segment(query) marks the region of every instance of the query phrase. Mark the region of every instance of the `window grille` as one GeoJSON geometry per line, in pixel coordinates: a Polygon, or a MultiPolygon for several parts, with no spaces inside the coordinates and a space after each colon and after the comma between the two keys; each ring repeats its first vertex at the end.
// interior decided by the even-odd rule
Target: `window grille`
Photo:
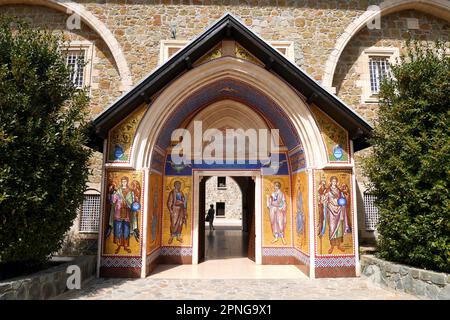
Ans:
{"type": "Polygon", "coordinates": [[[372,231],[376,230],[376,227],[379,221],[379,214],[378,209],[375,205],[374,203],[376,199],[377,198],[373,195],[369,193],[364,193],[364,199],[365,221],[365,227],[367,231],[372,231]]]}
{"type": "Polygon", "coordinates": [[[217,182],[218,180],[218,184],[217,187],[220,188],[224,188],[225,190],[226,186],[226,177],[218,177],[217,182]]]}
{"type": "Polygon", "coordinates": [[[66,63],[69,68],[70,72],[70,79],[77,88],[82,88],[84,84],[85,72],[84,50],[79,51],[69,51],[66,57],[66,63]]]}
{"type": "Polygon", "coordinates": [[[101,199],[100,194],[87,194],[84,199],[81,210],[80,217],[80,232],[98,232],[99,228],[100,209],[101,203],[101,199]]]}
{"type": "Polygon", "coordinates": [[[384,77],[388,74],[389,70],[389,57],[370,57],[369,60],[370,79],[371,93],[374,94],[378,94],[380,90],[380,84],[384,77]]]}

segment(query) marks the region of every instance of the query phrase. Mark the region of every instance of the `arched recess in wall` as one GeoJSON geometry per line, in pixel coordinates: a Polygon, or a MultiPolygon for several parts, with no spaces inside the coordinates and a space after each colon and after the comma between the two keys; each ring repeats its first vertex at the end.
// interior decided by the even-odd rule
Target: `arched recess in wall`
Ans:
{"type": "Polygon", "coordinates": [[[0,0],[0,6],[5,5],[15,5],[19,4],[28,5],[42,6],[54,9],[69,15],[76,14],[80,17],[82,21],[99,35],[109,48],[116,64],[121,80],[121,90],[126,91],[131,88],[132,83],[131,74],[123,52],[118,42],[105,24],[88,11],[81,5],[71,1],[59,0],[0,0]]]}
{"type": "Polygon", "coordinates": [[[161,132],[167,129],[167,123],[172,113],[192,92],[192,88],[201,88],[213,83],[229,78],[237,79],[261,91],[277,104],[289,118],[290,122],[301,140],[305,152],[307,167],[312,168],[323,168],[327,163],[327,158],[320,132],[308,107],[295,91],[275,75],[255,64],[229,57],[224,57],[201,65],[186,73],[177,79],[159,95],[146,113],[140,124],[136,133],[130,163],[133,168],[138,169],[150,166],[152,151],[156,145],[161,132]]]}
{"type": "MultiPolygon", "coordinates": [[[[190,118],[186,119],[186,125],[179,126],[186,129],[190,134],[194,138],[194,122],[197,121],[201,122],[203,131],[211,129],[217,129],[223,133],[223,146],[234,144],[234,150],[238,150],[237,143],[234,138],[226,138],[226,129],[241,129],[245,132],[252,129],[259,130],[267,130],[267,142],[271,141],[270,130],[275,128],[275,125],[271,124],[268,119],[264,118],[262,114],[244,103],[229,99],[223,99],[208,105],[202,108],[190,118]]],[[[278,141],[272,141],[282,148],[285,146],[281,134],[278,141]]],[[[242,150],[247,158],[249,155],[249,150],[242,150]]],[[[203,142],[204,148],[209,142],[203,142]]]]}
{"type": "Polygon", "coordinates": [[[379,15],[380,17],[388,15],[396,12],[413,9],[430,14],[445,20],[450,21],[450,2],[447,0],[418,0],[414,1],[408,0],[391,0],[382,2],[379,6],[381,11],[368,10],[348,26],[336,42],[335,46],[328,58],[325,68],[322,85],[331,91],[336,67],[342,53],[352,38],[370,22],[374,20],[379,15]]]}

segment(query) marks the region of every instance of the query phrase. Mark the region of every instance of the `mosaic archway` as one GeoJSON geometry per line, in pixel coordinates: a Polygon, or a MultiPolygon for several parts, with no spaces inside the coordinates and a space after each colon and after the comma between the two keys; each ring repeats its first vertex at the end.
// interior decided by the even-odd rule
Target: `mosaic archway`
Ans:
{"type": "MultiPolygon", "coordinates": [[[[159,262],[172,263],[198,263],[198,213],[195,201],[198,191],[199,177],[207,171],[243,173],[254,177],[256,186],[255,204],[256,264],[294,264],[311,277],[352,276],[357,275],[357,235],[350,229],[355,225],[354,178],[351,145],[347,132],[313,104],[306,104],[304,98],[278,77],[255,63],[230,57],[222,57],[202,64],[179,77],[156,96],[150,105],[142,105],[109,132],[106,152],[107,156],[104,186],[106,201],[103,223],[105,232],[114,233],[117,213],[111,203],[116,193],[126,193],[129,198],[129,211],[135,219],[124,224],[130,234],[128,244],[106,233],[102,246],[100,274],[106,276],[146,276],[159,262]],[[279,129],[282,145],[277,154],[280,160],[278,170],[272,174],[264,174],[264,163],[260,161],[228,164],[193,163],[189,165],[174,165],[170,153],[172,132],[176,129],[190,126],[195,117],[212,106],[219,108],[229,108],[231,112],[253,118],[255,127],[262,123],[267,127],[279,129]],[[281,224],[272,220],[272,216],[283,216],[281,224]]],[[[224,115],[224,127],[239,126],[239,119],[228,121],[224,115]]]]}

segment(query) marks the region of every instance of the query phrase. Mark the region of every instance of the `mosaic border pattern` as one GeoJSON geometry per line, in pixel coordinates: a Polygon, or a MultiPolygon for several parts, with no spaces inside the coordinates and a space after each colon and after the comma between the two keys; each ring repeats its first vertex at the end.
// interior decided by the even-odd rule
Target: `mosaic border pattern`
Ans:
{"type": "Polygon", "coordinates": [[[355,257],[326,257],[328,258],[320,257],[316,257],[315,262],[315,267],[329,268],[332,267],[349,267],[356,266],[356,262],[355,257]]]}
{"type": "Polygon", "coordinates": [[[101,267],[116,268],[126,267],[127,268],[141,268],[142,266],[142,260],[139,256],[139,258],[133,257],[134,258],[126,257],[102,257],[101,262],[101,267]]]}
{"type": "Polygon", "coordinates": [[[294,248],[293,251],[294,251],[293,254],[294,257],[306,265],[310,265],[310,257],[303,253],[297,249],[294,248]]]}
{"type": "Polygon", "coordinates": [[[265,256],[285,257],[285,256],[289,257],[293,257],[296,258],[302,262],[306,265],[310,265],[310,257],[299,251],[298,249],[294,248],[281,248],[263,247],[262,250],[262,255],[265,256]]]}
{"type": "Polygon", "coordinates": [[[277,256],[275,257],[282,256],[294,256],[293,249],[294,248],[281,248],[267,247],[263,247],[262,250],[262,256],[277,256]]]}
{"type": "Polygon", "coordinates": [[[160,255],[161,253],[161,249],[159,248],[155,250],[151,253],[152,254],[147,255],[146,260],[146,264],[147,266],[157,259],[160,255]]]}
{"type": "Polygon", "coordinates": [[[161,251],[161,255],[168,256],[191,256],[193,255],[193,251],[191,247],[162,247],[160,253],[161,251]]]}
{"type": "Polygon", "coordinates": [[[288,149],[292,149],[303,144],[294,126],[282,108],[260,90],[244,82],[230,78],[226,78],[219,81],[214,82],[193,92],[183,101],[178,106],[169,116],[169,120],[165,122],[164,126],[165,130],[159,134],[156,145],[164,149],[170,145],[170,136],[173,130],[179,126],[189,115],[194,113],[210,103],[219,99],[231,99],[244,103],[249,107],[258,112],[267,120],[270,119],[274,126],[280,128],[280,135],[284,138],[284,142],[288,149]]]}

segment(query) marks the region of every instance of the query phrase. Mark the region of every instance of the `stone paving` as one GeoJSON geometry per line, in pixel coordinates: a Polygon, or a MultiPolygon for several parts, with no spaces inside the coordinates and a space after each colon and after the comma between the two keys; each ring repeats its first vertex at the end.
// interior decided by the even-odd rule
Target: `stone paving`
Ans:
{"type": "Polygon", "coordinates": [[[279,280],[273,279],[222,279],[218,280],[206,279],[156,279],[152,278],[138,279],[94,279],[85,284],[84,288],[66,293],[55,299],[95,299],[104,300],[115,299],[152,300],[156,299],[173,300],[179,299],[186,300],[202,300],[206,299],[219,300],[257,300],[261,299],[276,300],[343,299],[358,300],[403,300],[418,299],[417,297],[376,286],[364,277],[358,278],[320,279],[283,279],[279,280]]]}

